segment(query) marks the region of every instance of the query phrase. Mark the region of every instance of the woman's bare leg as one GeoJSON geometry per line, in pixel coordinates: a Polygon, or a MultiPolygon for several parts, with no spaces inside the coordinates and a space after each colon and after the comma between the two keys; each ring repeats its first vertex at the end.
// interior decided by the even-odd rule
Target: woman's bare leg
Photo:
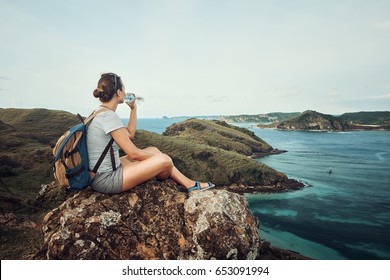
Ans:
{"type": "Polygon", "coordinates": [[[142,161],[132,162],[125,162],[129,159],[121,159],[121,162],[125,163],[122,168],[123,168],[123,176],[122,191],[126,191],[134,187],[155,177],[162,179],[167,179],[172,172],[173,166],[172,160],[167,155],[161,154],[157,154],[147,159],[142,161]]]}
{"type": "MultiPolygon", "coordinates": [[[[174,181],[187,188],[193,187],[194,186],[196,182],[183,174],[174,166],[173,165],[172,171],[170,175],[170,178],[174,180],[174,181]]],[[[163,154],[158,148],[154,147],[149,147],[144,149],[145,150],[151,153],[158,154],[163,154]]],[[[201,183],[201,188],[205,188],[209,186],[208,183],[201,183]]],[[[161,179],[165,179],[167,178],[163,178],[161,179]]]]}

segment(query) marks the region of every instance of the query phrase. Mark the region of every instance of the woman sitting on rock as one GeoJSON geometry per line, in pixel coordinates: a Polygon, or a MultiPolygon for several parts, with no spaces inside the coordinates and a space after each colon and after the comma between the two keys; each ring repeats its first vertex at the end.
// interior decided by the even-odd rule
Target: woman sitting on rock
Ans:
{"type": "Polygon", "coordinates": [[[113,73],[106,73],[101,76],[97,87],[92,94],[102,102],[101,107],[106,108],[95,116],[88,128],[87,139],[88,150],[91,170],[96,164],[104,149],[112,138],[114,139],[113,149],[115,153],[107,153],[93,179],[91,186],[95,191],[106,193],[118,193],[126,191],[155,177],[161,180],[170,178],[179,184],[187,188],[188,192],[195,190],[205,190],[215,186],[211,183],[203,183],[190,179],[180,172],[174,165],[171,158],[154,147],[150,147],[143,149],[138,148],[130,141],[135,137],[137,118],[137,106],[134,101],[130,103],[126,103],[130,109],[130,115],[127,127],[125,127],[116,112],[118,104],[124,104],[125,88],[120,77],[113,73]],[[126,156],[119,158],[119,147],[125,152],[126,156]]]}

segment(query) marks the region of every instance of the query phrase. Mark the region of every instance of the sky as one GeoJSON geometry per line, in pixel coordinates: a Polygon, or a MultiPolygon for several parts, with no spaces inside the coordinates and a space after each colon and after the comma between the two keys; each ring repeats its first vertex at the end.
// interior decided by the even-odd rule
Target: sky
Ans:
{"type": "MultiPolygon", "coordinates": [[[[257,114],[275,112],[302,112],[308,109],[335,115],[347,112],[390,110],[390,0],[203,0],[127,0],[95,1],[55,0],[47,1],[0,0],[0,108],[48,108],[87,115],[100,104],[92,94],[102,73],[113,72],[121,76],[127,90],[144,97],[146,101],[138,106],[138,117],[145,118],[183,116],[257,114]]],[[[124,118],[129,116],[129,108],[124,104],[117,107],[117,113],[124,118]]]]}

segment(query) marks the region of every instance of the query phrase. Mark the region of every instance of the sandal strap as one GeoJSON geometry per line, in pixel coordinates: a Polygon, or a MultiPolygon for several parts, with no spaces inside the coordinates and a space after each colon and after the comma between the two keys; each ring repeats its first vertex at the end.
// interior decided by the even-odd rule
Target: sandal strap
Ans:
{"type": "Polygon", "coordinates": [[[189,192],[197,190],[201,190],[200,182],[198,181],[196,181],[194,186],[187,189],[187,192],[189,192]]]}
{"type": "Polygon", "coordinates": [[[207,190],[215,187],[214,183],[208,182],[207,181],[208,187],[202,189],[201,187],[201,183],[198,181],[196,181],[194,186],[187,189],[187,192],[189,192],[197,190],[207,190]]]}

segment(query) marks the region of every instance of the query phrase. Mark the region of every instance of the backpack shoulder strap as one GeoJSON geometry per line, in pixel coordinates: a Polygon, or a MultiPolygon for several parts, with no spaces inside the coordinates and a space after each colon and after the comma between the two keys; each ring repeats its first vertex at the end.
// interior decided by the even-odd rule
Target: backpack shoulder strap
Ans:
{"type": "MultiPolygon", "coordinates": [[[[101,164],[109,149],[112,148],[112,147],[114,140],[115,139],[111,138],[104,150],[100,157],[99,158],[92,171],[94,173],[96,173],[101,164]]],[[[112,161],[112,156],[111,159],[112,161]]],[[[113,165],[113,162],[112,163],[113,165]]]]}
{"type": "Polygon", "coordinates": [[[83,123],[86,125],[92,121],[94,117],[100,113],[106,111],[110,110],[109,109],[105,107],[99,107],[99,108],[92,112],[88,117],[83,120],[83,123]]]}
{"type": "MultiPolygon", "coordinates": [[[[109,109],[104,107],[100,107],[94,111],[84,120],[82,116],[79,114],[77,114],[77,116],[81,121],[84,125],[85,126],[87,126],[93,119],[96,115],[102,112],[109,110],[109,109]]],[[[78,134],[78,135],[73,145],[73,149],[75,149],[82,136],[82,134],[78,134]]]]}
{"type": "MultiPolygon", "coordinates": [[[[112,137],[110,140],[103,151],[103,152],[96,163],[92,171],[94,173],[96,173],[106,155],[107,155],[108,151],[109,149],[110,151],[111,159],[111,163],[114,171],[116,170],[114,154],[112,146],[114,141],[114,140],[112,137]]],[[[105,107],[100,107],[93,112],[84,120],[84,124],[87,125],[91,122],[96,115],[102,112],[107,111],[110,109],[105,107]]]]}

